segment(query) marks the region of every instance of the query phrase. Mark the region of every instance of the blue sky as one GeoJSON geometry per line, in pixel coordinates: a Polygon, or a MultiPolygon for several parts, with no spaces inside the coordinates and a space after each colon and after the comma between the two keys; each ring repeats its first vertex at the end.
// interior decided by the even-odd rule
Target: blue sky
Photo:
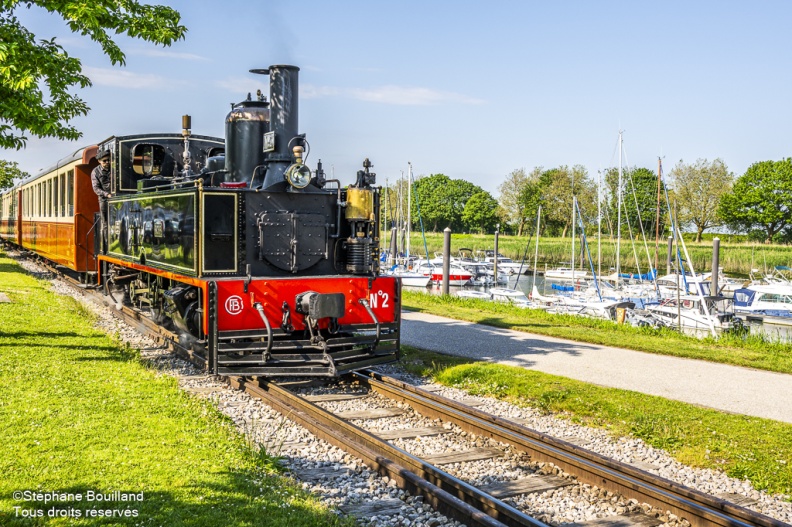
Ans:
{"type": "Polygon", "coordinates": [[[790,157],[791,96],[792,2],[777,2],[447,1],[218,1],[180,0],[163,3],[178,9],[188,30],[186,39],[166,48],[122,38],[118,40],[127,55],[126,67],[113,67],[96,44],[68,32],[61,20],[36,9],[20,9],[17,14],[38,38],[56,37],[71,55],[80,57],[94,86],[79,93],[93,110],[74,122],[85,135],[75,143],[30,139],[25,151],[2,151],[0,157],[19,162],[22,169],[34,173],[77,148],[113,135],[180,131],[182,114],[192,114],[193,133],[222,136],[229,107],[260,87],[267,94],[267,78],[248,73],[248,69],[291,63],[300,67],[300,128],[311,144],[310,166],[319,159],[344,183],[351,182],[365,156],[371,159],[380,184],[397,179],[411,161],[415,176],[439,173],[473,182],[497,196],[497,188],[513,169],[581,164],[595,180],[598,171],[617,165],[616,144],[619,129],[623,129],[627,164],[655,169],[660,155],[667,174],[678,161],[721,158],[738,177],[755,161],[790,157]]]}

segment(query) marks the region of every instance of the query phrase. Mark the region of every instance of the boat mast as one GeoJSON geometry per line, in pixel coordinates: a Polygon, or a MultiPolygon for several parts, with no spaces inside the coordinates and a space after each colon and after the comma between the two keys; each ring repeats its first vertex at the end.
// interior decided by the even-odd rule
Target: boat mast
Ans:
{"type": "Polygon", "coordinates": [[[658,156],[658,166],[657,189],[656,225],[656,236],[655,259],[655,273],[658,274],[659,264],[659,235],[660,229],[659,229],[661,190],[662,164],[662,160],[658,156]]]}
{"type": "Polygon", "coordinates": [[[598,170],[598,199],[597,201],[598,209],[598,265],[597,276],[601,276],[601,222],[602,218],[601,207],[601,170],[598,170]]]}
{"type": "Polygon", "coordinates": [[[412,228],[411,219],[411,199],[412,165],[408,160],[408,194],[407,217],[407,222],[406,245],[406,254],[407,264],[409,267],[410,242],[411,226],[412,228]]]}
{"type": "MultiPolygon", "coordinates": [[[[388,211],[389,191],[388,180],[386,176],[385,181],[385,185],[384,194],[385,198],[384,203],[384,220],[380,223],[382,223],[382,228],[381,239],[387,242],[388,216],[388,211]]],[[[389,260],[393,255],[388,255],[389,260]]]]}
{"type": "Polygon", "coordinates": [[[534,268],[532,284],[532,292],[535,290],[536,278],[538,271],[537,267],[538,263],[539,236],[541,212],[542,208],[540,204],[537,213],[536,236],[535,256],[534,261],[534,268]]]}
{"type": "Polygon", "coordinates": [[[574,287],[575,275],[575,260],[576,256],[575,251],[575,237],[576,233],[575,228],[575,202],[576,198],[574,188],[574,170],[572,173],[572,182],[571,189],[573,197],[572,214],[572,230],[571,237],[572,241],[571,258],[571,277],[574,287]]]}
{"type": "Polygon", "coordinates": [[[618,173],[617,196],[617,230],[616,253],[616,289],[619,289],[620,257],[621,224],[621,208],[622,198],[621,194],[623,169],[622,168],[623,139],[622,137],[623,131],[620,129],[618,138],[619,148],[619,166],[618,173]]]}

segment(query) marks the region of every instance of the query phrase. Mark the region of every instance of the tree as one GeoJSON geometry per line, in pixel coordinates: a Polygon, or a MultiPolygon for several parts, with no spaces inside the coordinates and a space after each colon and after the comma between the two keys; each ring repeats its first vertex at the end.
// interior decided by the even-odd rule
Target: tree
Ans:
{"type": "Polygon", "coordinates": [[[522,192],[525,186],[528,182],[528,177],[523,167],[512,171],[498,188],[500,195],[499,202],[504,211],[504,221],[516,226],[517,236],[521,235],[526,222],[526,218],[524,212],[524,205],[520,198],[522,192]]]}
{"type": "Polygon", "coordinates": [[[465,180],[456,180],[442,174],[435,174],[416,180],[413,190],[413,217],[417,217],[417,206],[420,205],[421,213],[425,225],[435,233],[440,226],[448,226],[455,230],[462,230],[464,226],[462,215],[466,203],[471,196],[483,190],[481,188],[465,180]]]}
{"type": "Polygon", "coordinates": [[[420,206],[422,218],[426,227],[431,229],[434,233],[438,230],[438,226],[442,224],[448,225],[447,218],[451,217],[451,210],[443,196],[441,190],[449,185],[450,181],[449,177],[442,174],[436,174],[417,179],[413,187],[416,204],[420,206]]]}
{"type": "Polygon", "coordinates": [[[737,179],[730,191],[721,196],[719,212],[721,219],[734,230],[745,232],[760,228],[766,233],[765,243],[771,243],[775,235],[792,226],[792,210],[789,206],[792,202],[792,159],[788,158],[780,161],[766,161],[755,163],[748,168],[745,174],[737,179]]]}
{"type": "Polygon", "coordinates": [[[16,162],[9,162],[4,160],[0,160],[0,190],[8,188],[14,185],[15,180],[20,180],[29,177],[29,174],[21,170],[16,162]]]}
{"type": "Polygon", "coordinates": [[[482,234],[494,228],[498,221],[498,203],[490,193],[485,191],[481,191],[472,195],[466,202],[462,215],[462,220],[465,225],[471,231],[475,230],[482,234]]]}
{"type": "Polygon", "coordinates": [[[529,180],[523,187],[518,198],[520,202],[523,211],[524,221],[529,224],[533,225],[539,208],[542,202],[542,188],[539,179],[541,172],[541,168],[535,168],[529,176],[529,180]]]}
{"type": "Polygon", "coordinates": [[[110,33],[123,34],[157,44],[168,46],[184,37],[187,28],[179,24],[180,14],[170,7],[142,4],[135,0],[108,0],[101,2],[85,2],[77,0],[8,0],[0,4],[0,147],[20,149],[25,146],[28,133],[36,137],[52,137],[76,141],[82,134],[70,122],[73,118],[86,115],[90,109],[83,100],[70,92],[75,88],[85,88],[91,85],[90,79],[82,73],[82,61],[68,55],[64,48],[53,39],[36,41],[36,36],[21,24],[15,15],[15,10],[21,6],[29,8],[34,5],[61,16],[71,31],[88,37],[99,44],[113,65],[125,65],[125,55],[111,37],[110,33]]]}
{"type": "Polygon", "coordinates": [[[501,208],[503,222],[512,226],[515,230],[517,235],[521,236],[525,230],[527,224],[531,223],[535,217],[541,198],[541,187],[539,180],[543,171],[543,167],[536,167],[528,175],[523,168],[512,171],[498,188],[500,195],[499,203],[501,208]]]}
{"type": "MultiPolygon", "coordinates": [[[[657,212],[657,174],[648,169],[633,167],[622,171],[622,200],[621,207],[622,233],[632,230],[633,236],[640,237],[642,228],[647,238],[653,237],[656,232],[657,212]]],[[[605,173],[605,183],[608,190],[607,211],[608,220],[615,226],[618,220],[618,168],[610,168],[605,173]]],[[[667,217],[665,213],[665,197],[661,196],[660,232],[664,231],[667,217]]],[[[613,228],[618,231],[618,226],[613,228]]]]}
{"type": "Polygon", "coordinates": [[[541,191],[543,216],[546,222],[547,227],[555,231],[561,231],[561,236],[565,237],[572,224],[573,197],[577,197],[579,207],[584,218],[590,218],[596,216],[596,187],[590,179],[585,168],[579,165],[570,168],[563,166],[542,172],[539,178],[539,184],[541,191]]]}
{"type": "Polygon", "coordinates": [[[700,242],[704,230],[721,225],[722,221],[718,214],[721,196],[729,192],[734,181],[734,175],[728,171],[727,167],[721,159],[715,159],[712,163],[708,163],[706,159],[699,159],[692,165],[687,165],[680,160],[670,174],[674,182],[676,199],[679,207],[678,213],[680,222],[694,225],[697,231],[696,242],[700,242]]]}
{"type": "MultiPolygon", "coordinates": [[[[464,229],[463,213],[468,200],[474,195],[484,190],[472,183],[461,179],[451,179],[448,186],[441,190],[441,196],[447,201],[450,214],[447,218],[452,229],[456,231],[460,231],[464,229]]],[[[497,201],[495,205],[497,213],[497,201]]]]}

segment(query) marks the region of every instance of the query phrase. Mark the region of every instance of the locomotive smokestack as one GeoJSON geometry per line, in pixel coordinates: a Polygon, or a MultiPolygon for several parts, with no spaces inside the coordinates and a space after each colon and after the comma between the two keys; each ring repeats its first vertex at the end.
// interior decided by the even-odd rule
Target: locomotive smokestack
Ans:
{"type": "Polygon", "coordinates": [[[298,134],[298,67],[289,65],[274,65],[263,71],[270,75],[270,128],[275,136],[275,150],[267,155],[267,170],[262,189],[271,189],[278,186],[285,188],[284,173],[286,169],[293,161],[292,153],[288,143],[298,134]]]}

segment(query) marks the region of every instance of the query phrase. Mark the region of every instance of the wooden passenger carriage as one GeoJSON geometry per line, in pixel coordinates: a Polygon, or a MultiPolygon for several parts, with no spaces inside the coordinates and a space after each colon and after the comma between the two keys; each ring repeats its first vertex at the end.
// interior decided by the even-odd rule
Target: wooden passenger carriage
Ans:
{"type": "Polygon", "coordinates": [[[62,159],[55,165],[23,181],[14,187],[0,194],[0,237],[16,244],[77,273],[91,273],[96,271],[94,244],[95,223],[99,209],[98,199],[91,187],[90,173],[98,163],[95,159],[97,146],[91,146],[81,149],[62,159]]]}

